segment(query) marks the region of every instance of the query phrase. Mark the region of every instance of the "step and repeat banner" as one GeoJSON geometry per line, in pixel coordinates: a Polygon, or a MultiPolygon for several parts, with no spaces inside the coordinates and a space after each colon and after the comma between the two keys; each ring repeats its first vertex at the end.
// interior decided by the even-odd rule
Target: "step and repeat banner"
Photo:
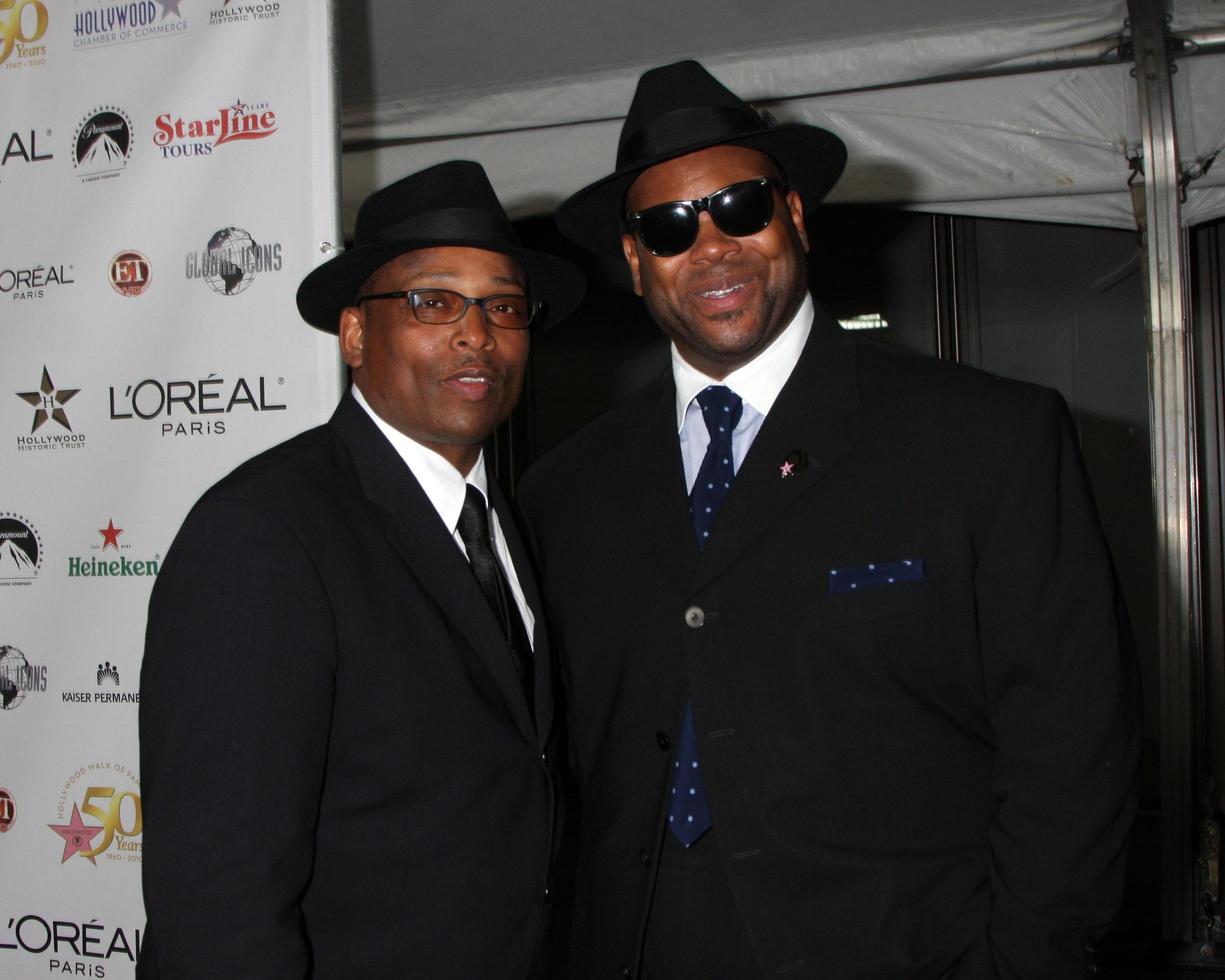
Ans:
{"type": "MultiPolygon", "coordinates": [[[[146,604],[161,561],[188,508],[202,491],[245,458],[328,417],[340,393],[335,341],[299,320],[293,298],[297,283],[336,243],[337,162],[329,3],[285,0],[0,0],[0,587],[0,977],[133,977],[145,920],[140,887],[143,823],[137,728],[146,604]]],[[[192,668],[219,700],[244,683],[202,660],[192,668]]],[[[183,862],[225,860],[183,839],[183,862]]],[[[245,542],[221,536],[215,545],[242,563],[245,542]]],[[[207,801],[224,820],[225,801],[207,801]]],[[[207,935],[198,954],[207,964],[207,935]]]]}

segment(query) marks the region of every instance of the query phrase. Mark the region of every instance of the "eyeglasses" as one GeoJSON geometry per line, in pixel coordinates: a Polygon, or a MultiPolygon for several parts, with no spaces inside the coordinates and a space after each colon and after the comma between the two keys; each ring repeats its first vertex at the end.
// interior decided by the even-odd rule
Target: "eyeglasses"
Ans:
{"type": "Polygon", "coordinates": [[[379,299],[404,299],[418,321],[433,325],[447,324],[459,321],[471,306],[479,306],[487,322],[493,326],[505,329],[522,330],[527,329],[540,309],[540,303],[520,294],[498,294],[482,297],[469,297],[448,289],[413,289],[364,295],[357,298],[356,304],[379,299]]]}
{"type": "Polygon", "coordinates": [[[627,212],[625,220],[629,231],[636,234],[648,251],[659,257],[675,256],[688,250],[697,239],[700,212],[707,211],[719,231],[734,237],[743,237],[762,231],[770,222],[774,209],[774,189],[784,190],[783,185],[775,178],[761,177],[731,184],[702,198],[663,203],[635,213],[627,212]]]}

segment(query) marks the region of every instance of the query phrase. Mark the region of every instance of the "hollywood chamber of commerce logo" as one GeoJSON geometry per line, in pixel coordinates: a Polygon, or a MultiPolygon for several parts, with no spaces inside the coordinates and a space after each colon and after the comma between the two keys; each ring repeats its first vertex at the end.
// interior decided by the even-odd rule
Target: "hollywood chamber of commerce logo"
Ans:
{"type": "Polygon", "coordinates": [[[129,249],[117,254],[111,259],[108,268],[108,278],[111,285],[120,295],[127,297],[135,297],[144,293],[149,287],[151,280],[151,267],[148,258],[138,251],[129,249]]]}
{"type": "Polygon", "coordinates": [[[73,578],[111,578],[152,577],[157,575],[160,567],[160,554],[151,558],[133,559],[126,553],[131,549],[129,544],[120,542],[120,536],[126,532],[124,528],[115,526],[113,519],[108,518],[107,526],[97,530],[102,540],[90,547],[97,554],[68,556],[68,577],[73,578]]]}
{"type": "Polygon", "coordinates": [[[133,127],[129,118],[123,110],[114,106],[103,106],[93,110],[81,123],[75,132],[72,147],[73,163],[83,183],[118,177],[126,167],[132,148],[133,127]]]}
{"type": "Polygon", "coordinates": [[[20,706],[31,693],[45,694],[47,684],[47,670],[45,665],[31,664],[19,648],[9,645],[0,645],[0,710],[12,710],[20,706]]]}
{"type": "Polygon", "coordinates": [[[108,659],[97,664],[94,674],[95,683],[92,689],[61,691],[61,701],[65,703],[90,704],[126,704],[137,705],[140,701],[140,692],[122,689],[119,666],[108,659]]]}
{"type": "Polygon", "coordinates": [[[250,22],[260,20],[268,20],[278,18],[280,11],[280,3],[275,0],[268,2],[245,2],[245,0],[223,0],[221,7],[213,9],[210,13],[210,26],[250,22]]]}
{"type": "Polygon", "coordinates": [[[80,389],[56,387],[45,364],[37,390],[13,393],[34,409],[29,435],[17,435],[17,451],[22,452],[82,448],[85,444],[85,434],[73,430],[65,407],[70,400],[79,393],[80,389]],[[54,423],[51,431],[38,432],[49,423],[54,423]]]}
{"type": "Polygon", "coordinates": [[[278,377],[272,381],[262,375],[251,379],[241,376],[233,381],[212,374],[202,379],[161,380],[148,377],[134,384],[109,387],[110,417],[112,421],[137,420],[145,422],[159,421],[162,436],[224,435],[227,430],[227,416],[236,411],[258,413],[286,410],[287,404],[273,401],[274,394],[270,389],[271,384],[284,385],[284,377],[278,377]]]}
{"type": "Polygon", "coordinates": [[[11,69],[28,66],[33,67],[45,64],[46,45],[35,43],[42,39],[47,30],[49,19],[47,7],[41,0],[0,0],[0,66],[11,69]]]}
{"type": "Polygon", "coordinates": [[[34,525],[16,513],[0,511],[0,586],[27,585],[38,576],[42,560],[42,548],[41,539],[34,525]]]}
{"type": "Polygon", "coordinates": [[[47,825],[62,841],[61,865],[76,856],[97,867],[97,858],[103,857],[110,862],[141,862],[143,819],[138,777],[130,768],[112,762],[95,762],[78,768],[66,781],[57,800],[56,822],[47,825]]]}
{"type": "Polygon", "coordinates": [[[8,269],[0,269],[0,296],[8,296],[12,301],[34,300],[44,298],[48,290],[75,283],[72,273],[73,265],[56,264],[28,266],[8,269]]]}
{"type": "Polygon", "coordinates": [[[14,797],[7,789],[0,787],[0,835],[6,834],[14,826],[16,818],[16,805],[14,797]]]}
{"type": "Polygon", "coordinates": [[[278,128],[276,115],[267,102],[249,104],[237,99],[233,105],[218,108],[212,116],[206,118],[188,119],[165,112],[157,116],[154,122],[153,143],[161,151],[163,158],[180,158],[210,155],[217,147],[234,142],[265,139],[275,134],[278,128]]]}
{"type": "Polygon", "coordinates": [[[243,229],[231,226],[220,229],[212,235],[203,251],[186,253],[185,274],[187,279],[203,279],[213,291],[223,296],[232,296],[243,292],[249,287],[259,273],[267,271],[280,272],[282,265],[282,247],[280,242],[258,243],[250,233],[243,229]]]}
{"type": "Polygon", "coordinates": [[[181,34],[188,29],[188,21],[184,19],[179,9],[184,0],[129,0],[117,3],[99,0],[91,7],[77,10],[74,16],[73,32],[74,38],[73,46],[78,51],[87,49],[181,34]]]}

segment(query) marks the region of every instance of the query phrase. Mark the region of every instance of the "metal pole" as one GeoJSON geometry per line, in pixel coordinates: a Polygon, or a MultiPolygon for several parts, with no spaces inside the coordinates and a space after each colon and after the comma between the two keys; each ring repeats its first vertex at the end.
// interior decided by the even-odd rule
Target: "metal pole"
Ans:
{"type": "Polygon", "coordinates": [[[1201,677],[1198,491],[1192,344],[1188,329],[1184,260],[1185,242],[1179,217],[1179,170],[1175,137],[1174,106],[1164,4],[1159,0],[1128,0],[1133,41],[1139,114],[1143,139],[1144,187],[1136,196],[1137,221],[1145,239],[1145,287],[1149,333],[1150,418],[1157,561],[1158,635],[1161,683],[1160,749],[1162,801],[1162,935],[1168,941],[1190,943],[1196,914],[1195,862],[1197,795],[1203,725],[1198,715],[1201,677]]]}

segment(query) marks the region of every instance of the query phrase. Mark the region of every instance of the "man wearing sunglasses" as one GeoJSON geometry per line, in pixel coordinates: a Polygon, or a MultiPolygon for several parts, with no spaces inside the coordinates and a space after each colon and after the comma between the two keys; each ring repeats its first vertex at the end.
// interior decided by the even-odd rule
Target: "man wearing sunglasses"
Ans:
{"type": "Polygon", "coordinates": [[[140,722],[145,838],[143,878],[148,925],[137,974],[143,978],[429,977],[456,980],[541,977],[545,972],[554,828],[555,724],[551,659],[538,591],[506,500],[487,473],[481,444],[515,407],[522,384],[532,326],[564,317],[582,297],[583,276],[566,262],[522,248],[480,165],[450,161],[405,178],[372,195],[358,211],[354,246],[306,275],[296,297],[303,319],[338,338],[354,383],[329,422],[250,460],[206,493],[189,514],[165,561],[150,603],[140,722]]]}
{"type": "Polygon", "coordinates": [[[1107,555],[1066,411],[1056,393],[850,339],[807,294],[805,218],[841,174],[847,153],[835,135],[810,125],[770,125],[693,61],[645,73],[623,126],[615,173],[577,192],[558,212],[559,227],[576,242],[627,261],[635,290],[672,343],[671,371],[562,445],[528,472],[520,496],[535,538],[566,689],[574,774],[581,800],[573,975],[657,980],[742,980],[749,977],[1044,978],[1081,976],[1085,942],[1108,924],[1119,901],[1139,750],[1135,666],[1107,555]]]}

